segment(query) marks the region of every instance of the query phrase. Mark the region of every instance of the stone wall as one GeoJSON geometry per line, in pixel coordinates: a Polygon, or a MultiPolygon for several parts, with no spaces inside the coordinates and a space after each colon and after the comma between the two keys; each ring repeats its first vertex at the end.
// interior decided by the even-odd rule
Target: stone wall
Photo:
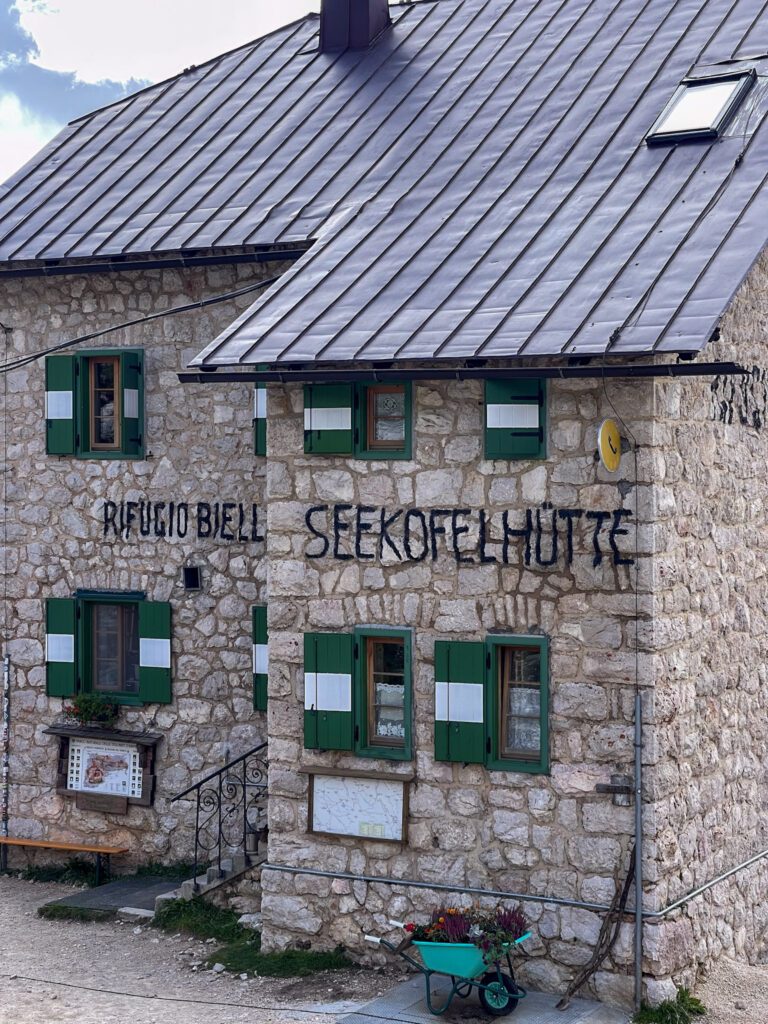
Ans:
{"type": "MultiPolygon", "coordinates": [[[[463,900],[432,891],[301,875],[302,867],[569,898],[602,905],[611,901],[617,876],[626,870],[634,812],[595,792],[595,784],[632,772],[635,669],[646,686],[654,673],[648,653],[650,552],[656,540],[651,516],[653,462],[642,451],[638,461],[639,487],[634,485],[635,459],[625,455],[619,476],[611,479],[595,460],[596,434],[601,420],[617,411],[650,438],[654,388],[650,382],[611,382],[606,389],[590,381],[559,381],[549,389],[549,456],[544,462],[490,462],[482,458],[482,383],[474,382],[414,385],[414,461],[378,462],[303,454],[303,398],[300,386],[269,387],[270,430],[267,469],[270,661],[269,723],[270,741],[269,863],[296,867],[296,874],[264,871],[262,908],[268,949],[303,940],[328,947],[341,941],[359,955],[371,954],[361,935],[390,933],[387,919],[421,915],[442,899],[463,900]],[[434,644],[436,639],[478,639],[492,632],[545,633],[550,639],[552,772],[536,776],[441,763],[434,760],[434,644]],[[409,627],[413,629],[414,760],[404,763],[303,749],[303,632],[352,629],[359,624],[409,627]],[[306,558],[323,546],[307,532],[306,509],[336,503],[398,509],[464,508],[470,533],[462,537],[462,550],[475,562],[458,565],[448,537],[439,537],[437,559],[399,560],[387,545],[366,544],[371,560],[323,558],[306,558]],[[307,778],[297,765],[413,773],[406,844],[307,835],[307,778]],[[622,509],[631,509],[639,521],[620,540],[625,558],[637,557],[636,566],[616,565],[604,532],[597,566],[589,511],[622,509]],[[523,541],[501,565],[500,523],[504,511],[520,527],[529,508],[544,526],[538,556],[534,537],[528,566],[523,541]],[[558,560],[551,566],[551,507],[585,511],[574,524],[572,564],[568,564],[562,519],[558,560]],[[478,510],[488,511],[495,564],[477,564],[478,510]],[[639,570],[640,650],[636,661],[636,601],[631,578],[639,570]]],[[[602,918],[591,911],[527,903],[535,928],[524,976],[537,987],[557,989],[590,957],[602,918]]],[[[627,927],[612,958],[596,977],[594,992],[618,1001],[631,996],[631,936],[627,927]]],[[[346,532],[340,542],[340,554],[355,552],[346,532]]]]}
{"type": "MultiPolygon", "coordinates": [[[[100,841],[130,846],[130,861],[191,859],[194,816],[188,803],[170,805],[169,798],[224,762],[266,738],[264,714],[252,710],[251,605],[266,601],[263,543],[247,543],[179,537],[103,536],[103,503],[130,501],[227,501],[262,504],[265,462],[253,455],[251,387],[180,385],[176,373],[253,299],[246,297],[120,331],[88,344],[86,348],[140,346],[145,348],[146,460],[106,461],[50,456],[45,452],[44,360],[5,375],[0,390],[6,427],[4,467],[7,505],[4,552],[4,619],[12,672],[10,832],[21,836],[100,841]],[[131,807],[125,816],[77,811],[73,800],[54,793],[58,741],[43,730],[61,716],[62,700],[46,697],[44,653],[46,597],[69,597],[77,588],[144,590],[149,600],[171,601],[173,621],[173,703],[121,709],[118,727],[159,732],[156,800],[152,808],[131,807]],[[187,563],[201,566],[204,586],[200,594],[182,590],[180,569],[187,563]]],[[[275,265],[248,266],[18,279],[0,282],[0,319],[10,330],[7,357],[37,352],[88,331],[235,289],[275,274],[275,265]]],[[[11,862],[27,863],[27,855],[19,851],[11,862]]]]}
{"type": "MultiPolygon", "coordinates": [[[[658,770],[649,777],[647,795],[652,801],[655,838],[649,843],[647,904],[656,911],[768,847],[766,807],[768,788],[768,558],[766,392],[766,330],[768,326],[768,259],[764,256],[747,280],[721,326],[721,339],[706,349],[703,359],[733,360],[753,370],[751,377],[656,383],[657,420],[647,443],[654,463],[657,548],[653,572],[655,603],[653,622],[655,745],[661,754],[658,770]]],[[[764,860],[715,887],[661,924],[653,922],[646,930],[648,970],[690,984],[698,967],[707,969],[719,955],[750,959],[760,956],[768,926],[768,867],[764,860]]]]}

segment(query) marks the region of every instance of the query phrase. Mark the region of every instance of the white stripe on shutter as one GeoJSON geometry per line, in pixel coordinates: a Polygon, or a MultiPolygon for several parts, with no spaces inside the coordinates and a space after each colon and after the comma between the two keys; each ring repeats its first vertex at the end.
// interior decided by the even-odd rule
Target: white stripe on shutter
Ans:
{"type": "Polygon", "coordinates": [[[321,711],[334,711],[351,712],[351,675],[343,673],[305,673],[305,709],[309,710],[313,709],[321,711]]]}
{"type": "Polygon", "coordinates": [[[125,418],[134,419],[138,419],[139,415],[139,393],[137,389],[130,389],[126,388],[123,393],[124,403],[124,409],[123,411],[125,418]]]}
{"type": "Polygon", "coordinates": [[[487,415],[486,422],[488,428],[517,429],[537,429],[539,425],[539,404],[525,403],[515,403],[513,404],[490,404],[486,405],[487,415]]]}
{"type": "Polygon", "coordinates": [[[46,661],[57,663],[74,663],[74,636],[70,634],[54,634],[50,633],[46,635],[46,661]]]}
{"type": "Polygon", "coordinates": [[[171,639],[162,639],[140,638],[140,668],[171,668],[171,639]]]}
{"type": "Polygon", "coordinates": [[[484,688],[481,684],[453,682],[449,683],[436,681],[436,720],[443,721],[478,723],[483,723],[483,692],[484,688]]]}
{"type": "Polygon", "coordinates": [[[347,407],[339,408],[322,408],[304,409],[304,431],[333,430],[350,430],[352,426],[352,409],[347,407]]]}
{"type": "Polygon", "coordinates": [[[72,391],[46,391],[45,396],[45,418],[52,420],[71,420],[73,417],[73,395],[72,391]]]}
{"type": "Polygon", "coordinates": [[[256,388],[254,392],[254,419],[267,419],[267,393],[265,388],[256,388]]]}
{"type": "Polygon", "coordinates": [[[268,648],[267,644],[253,644],[253,670],[254,674],[268,674],[268,648]]]}

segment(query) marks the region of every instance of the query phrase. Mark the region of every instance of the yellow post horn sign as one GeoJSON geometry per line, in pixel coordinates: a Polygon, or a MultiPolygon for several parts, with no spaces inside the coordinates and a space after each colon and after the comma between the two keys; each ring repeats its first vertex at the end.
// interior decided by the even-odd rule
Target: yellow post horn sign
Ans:
{"type": "Polygon", "coordinates": [[[618,471],[622,452],[620,431],[614,419],[605,419],[600,427],[598,435],[598,449],[601,461],[606,469],[612,473],[618,471]]]}

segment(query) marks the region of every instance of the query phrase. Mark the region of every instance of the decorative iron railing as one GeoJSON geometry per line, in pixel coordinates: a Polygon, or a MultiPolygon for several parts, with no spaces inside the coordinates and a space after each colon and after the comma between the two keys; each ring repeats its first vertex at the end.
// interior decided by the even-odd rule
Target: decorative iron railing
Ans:
{"type": "Polygon", "coordinates": [[[223,877],[229,872],[243,870],[255,861],[261,847],[265,848],[267,833],[267,772],[266,743],[261,743],[172,798],[171,803],[187,798],[195,802],[195,833],[194,868],[195,890],[199,889],[198,876],[201,871],[207,871],[209,882],[223,877]]]}

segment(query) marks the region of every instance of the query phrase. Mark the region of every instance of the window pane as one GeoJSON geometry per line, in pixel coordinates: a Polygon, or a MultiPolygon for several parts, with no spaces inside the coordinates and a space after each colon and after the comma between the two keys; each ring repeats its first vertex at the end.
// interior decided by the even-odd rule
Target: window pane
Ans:
{"type": "Polygon", "coordinates": [[[370,637],[366,640],[368,669],[369,733],[368,742],[372,744],[383,744],[393,746],[403,746],[405,741],[405,648],[403,640],[379,640],[370,637]]]}
{"type": "Polygon", "coordinates": [[[91,363],[91,413],[93,444],[97,446],[113,446],[116,441],[116,419],[118,376],[116,359],[102,360],[93,359],[91,363]]]}
{"type": "Polygon", "coordinates": [[[92,684],[94,691],[113,692],[120,690],[119,639],[119,605],[93,605],[92,614],[93,646],[93,675],[92,684]]]}
{"type": "Polygon", "coordinates": [[[123,628],[122,633],[123,659],[123,692],[138,693],[139,687],[139,643],[138,620],[138,606],[132,604],[121,606],[123,628]]]}
{"type": "Polygon", "coordinates": [[[540,754],[541,742],[541,726],[540,653],[537,648],[518,648],[506,647],[500,651],[500,732],[499,743],[501,757],[520,760],[537,760],[540,754]]]}
{"type": "Polygon", "coordinates": [[[93,665],[92,670],[92,687],[94,691],[113,693],[139,693],[139,656],[138,609],[135,604],[93,604],[91,613],[93,665]]]}
{"type": "Polygon", "coordinates": [[[406,403],[404,387],[370,387],[367,392],[368,420],[368,443],[370,447],[394,448],[402,446],[406,437],[405,425],[406,403]]]}
{"type": "Polygon", "coordinates": [[[674,132],[704,130],[714,126],[725,108],[740,85],[740,79],[721,82],[711,82],[699,85],[688,85],[682,93],[672,109],[657,128],[656,132],[674,132]]]}

